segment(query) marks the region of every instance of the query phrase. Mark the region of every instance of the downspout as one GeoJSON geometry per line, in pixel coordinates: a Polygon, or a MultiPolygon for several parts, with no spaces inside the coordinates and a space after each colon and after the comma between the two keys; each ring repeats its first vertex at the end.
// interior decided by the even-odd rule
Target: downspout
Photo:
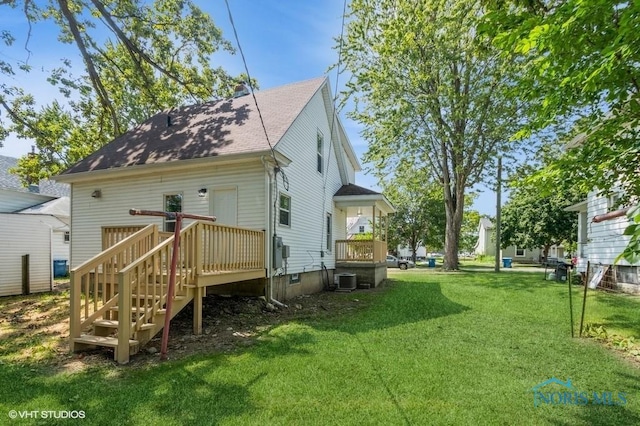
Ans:
{"type": "Polygon", "coordinates": [[[267,282],[267,287],[266,295],[267,301],[283,308],[287,308],[287,305],[277,300],[273,296],[273,278],[272,255],[273,237],[275,234],[275,229],[273,229],[273,218],[275,214],[273,210],[273,204],[274,200],[273,196],[274,188],[274,179],[278,177],[274,175],[272,167],[265,161],[265,156],[261,156],[261,160],[265,169],[268,179],[265,191],[266,192],[265,197],[267,204],[265,211],[265,216],[267,224],[267,237],[265,242],[267,246],[265,252],[267,254],[266,258],[267,264],[267,273],[268,277],[267,282]]]}

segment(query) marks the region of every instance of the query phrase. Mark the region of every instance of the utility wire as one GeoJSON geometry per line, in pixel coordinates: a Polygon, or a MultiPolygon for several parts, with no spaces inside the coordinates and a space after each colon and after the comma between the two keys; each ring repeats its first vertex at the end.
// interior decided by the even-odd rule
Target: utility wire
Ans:
{"type": "Polygon", "coordinates": [[[327,157],[327,161],[323,183],[323,200],[321,213],[322,217],[321,219],[323,224],[320,237],[321,241],[320,247],[321,251],[325,237],[324,227],[326,222],[324,208],[325,210],[326,196],[326,185],[328,177],[333,141],[333,135],[336,119],[337,112],[336,105],[336,101],[338,94],[338,88],[340,72],[340,68],[342,59],[342,53],[344,29],[347,4],[347,0],[344,0],[341,27],[340,40],[338,52],[338,60],[336,68],[336,77],[334,91],[334,95],[332,101],[333,111],[331,111],[331,121],[329,139],[329,149],[327,157]]]}
{"type": "Polygon", "coordinates": [[[262,114],[257,101],[251,81],[251,78],[247,63],[241,46],[228,0],[225,0],[226,7],[228,12],[229,19],[233,30],[234,35],[243,63],[247,77],[247,84],[249,87],[261,124],[263,131],[271,152],[271,154],[276,164],[276,168],[277,172],[281,172],[283,177],[283,185],[287,191],[289,186],[288,181],[277,159],[266,128],[262,114]]]}

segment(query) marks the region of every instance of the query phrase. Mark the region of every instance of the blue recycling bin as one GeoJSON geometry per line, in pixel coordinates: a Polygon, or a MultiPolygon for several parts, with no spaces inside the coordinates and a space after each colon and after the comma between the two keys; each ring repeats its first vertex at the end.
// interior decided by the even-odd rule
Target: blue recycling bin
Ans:
{"type": "Polygon", "coordinates": [[[54,260],[53,263],[53,270],[54,278],[63,277],[67,275],[67,260],[54,260]]]}
{"type": "Polygon", "coordinates": [[[501,260],[503,260],[503,267],[506,268],[512,268],[512,258],[506,257],[505,257],[501,260]]]}
{"type": "Polygon", "coordinates": [[[434,258],[429,258],[428,261],[428,267],[430,268],[434,268],[435,266],[436,259],[434,258]]]}

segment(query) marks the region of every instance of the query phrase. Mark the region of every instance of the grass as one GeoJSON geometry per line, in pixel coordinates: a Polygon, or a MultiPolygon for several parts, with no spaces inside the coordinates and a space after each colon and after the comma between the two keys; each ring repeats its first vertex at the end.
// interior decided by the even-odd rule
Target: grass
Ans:
{"type": "MultiPolygon", "coordinates": [[[[444,274],[427,270],[392,271],[393,280],[384,293],[335,294],[336,298],[360,299],[364,307],[348,315],[284,323],[262,334],[258,345],[228,354],[204,354],[155,366],[139,368],[100,365],[78,373],[59,373],[40,363],[0,364],[0,420],[11,410],[84,410],[86,424],[221,424],[370,424],[374,425],[471,424],[543,424],[562,425],[585,424],[640,424],[640,367],[621,354],[592,339],[571,339],[569,329],[567,285],[543,280],[541,273],[519,272],[467,272],[444,274]],[[577,391],[626,393],[625,405],[534,405],[532,387],[552,377],[571,380],[577,391]]],[[[591,292],[587,305],[588,321],[627,336],[637,336],[640,325],[638,298],[591,292]]],[[[30,419],[16,424],[40,424],[43,420],[30,419]]],[[[576,286],[574,302],[580,301],[580,292],[576,286]]],[[[550,391],[562,391],[552,384],[550,391]]]]}

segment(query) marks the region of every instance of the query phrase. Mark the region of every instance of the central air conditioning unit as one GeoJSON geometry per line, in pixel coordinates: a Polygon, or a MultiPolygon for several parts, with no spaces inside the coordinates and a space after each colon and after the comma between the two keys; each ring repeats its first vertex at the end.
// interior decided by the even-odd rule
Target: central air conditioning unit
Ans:
{"type": "Polygon", "coordinates": [[[357,286],[356,274],[350,273],[340,273],[342,274],[337,274],[338,278],[338,290],[355,290],[357,286]]]}

